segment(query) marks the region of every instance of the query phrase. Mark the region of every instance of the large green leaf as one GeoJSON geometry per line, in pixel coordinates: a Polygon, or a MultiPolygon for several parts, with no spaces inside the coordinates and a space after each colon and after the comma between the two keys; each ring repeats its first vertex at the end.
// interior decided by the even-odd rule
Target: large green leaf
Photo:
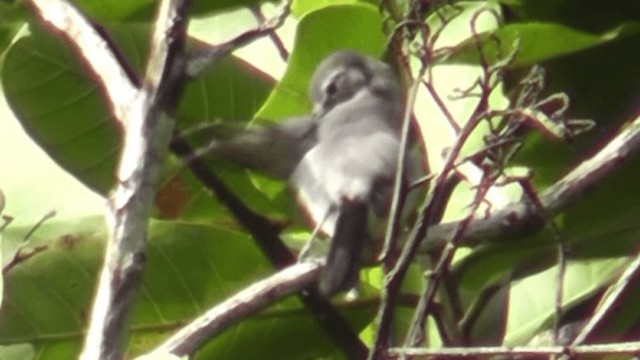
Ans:
{"type": "MultiPolygon", "coordinates": [[[[367,5],[345,5],[324,8],[310,13],[301,20],[297,28],[294,48],[289,58],[286,73],[271,93],[263,107],[254,115],[253,110],[262,103],[245,96],[250,93],[255,99],[266,94],[258,85],[265,75],[254,76],[252,81],[234,81],[229,72],[219,71],[216,80],[211,82],[209,87],[202,86],[199,81],[187,88],[187,93],[179,112],[185,115],[183,124],[192,124],[198,119],[216,120],[230,122],[246,121],[253,118],[262,121],[278,121],[290,116],[309,113],[310,109],[307,93],[307,88],[312,72],[320,61],[331,52],[343,49],[355,49],[371,54],[380,54],[384,44],[384,37],[380,30],[380,16],[374,7],[367,5]],[[203,101],[189,92],[206,94],[207,101],[203,101]],[[351,24],[349,29],[338,27],[347,19],[351,24]],[[211,109],[229,109],[229,105],[234,107],[226,113],[215,112],[211,109]],[[218,91],[221,87],[234,89],[232,94],[218,91]],[[201,102],[196,105],[189,102],[192,97],[201,102]],[[363,39],[362,34],[371,33],[367,38],[363,39]],[[249,84],[239,88],[237,84],[249,84]]],[[[254,174],[248,179],[235,167],[213,162],[216,172],[221,175],[229,186],[256,210],[266,215],[282,218],[296,217],[296,212],[283,183],[254,174]],[[256,187],[261,191],[256,193],[256,187]]],[[[204,190],[186,176],[180,180],[190,184],[194,206],[184,209],[190,216],[200,214],[203,219],[220,212],[220,208],[211,208],[209,199],[202,197],[204,190]]],[[[197,145],[206,144],[206,137],[193,141],[197,145]]]]}
{"type": "Polygon", "coordinates": [[[509,14],[508,21],[527,22],[549,22],[562,23],[576,29],[580,29],[592,32],[601,32],[631,20],[640,20],[640,3],[632,0],[612,0],[605,2],[597,0],[547,0],[543,1],[533,0],[497,0],[501,3],[507,5],[509,14]]]}
{"type": "MultiPolygon", "coordinates": [[[[526,344],[536,335],[552,328],[555,314],[555,307],[558,269],[554,267],[535,275],[528,277],[525,281],[517,282],[511,287],[507,326],[503,343],[507,345],[526,344]]],[[[606,285],[610,284],[627,262],[625,257],[619,258],[606,258],[583,262],[569,262],[564,277],[563,299],[562,304],[567,307],[577,304],[591,296],[606,285]]]]}
{"type": "MultiPolygon", "coordinates": [[[[149,232],[149,245],[144,279],[129,327],[132,336],[128,350],[135,354],[153,347],[191,319],[250,283],[271,273],[271,267],[246,235],[235,231],[217,227],[166,222],[152,222],[149,232]]],[[[60,223],[50,222],[39,229],[35,238],[30,241],[29,247],[44,246],[44,250],[13,265],[6,273],[6,294],[0,315],[0,344],[29,343],[35,347],[38,359],[50,359],[75,358],[81,347],[98,270],[102,262],[105,234],[102,217],[60,223]]],[[[259,357],[268,343],[271,350],[288,358],[302,349],[312,353],[329,354],[335,351],[327,337],[295,299],[291,298],[277,303],[257,317],[253,317],[212,341],[205,350],[209,356],[228,356],[232,358],[259,357]],[[290,341],[294,333],[298,346],[292,346],[290,341]],[[247,342],[260,340],[255,346],[246,347],[247,342]]],[[[372,319],[374,304],[362,303],[351,306],[347,312],[355,327],[361,327],[372,319]]],[[[14,227],[7,233],[7,237],[21,237],[28,228],[14,227]]]]}
{"type": "MultiPolygon", "coordinates": [[[[640,159],[633,159],[564,211],[556,218],[559,234],[566,245],[567,257],[572,269],[565,276],[564,300],[567,305],[573,305],[609,286],[627,265],[627,257],[636,252],[640,227],[637,220],[640,216],[640,193],[634,184],[638,181],[637,165],[640,159]]],[[[494,240],[497,242],[479,247],[458,262],[454,272],[458,278],[467,303],[471,302],[486,286],[517,275],[517,291],[512,291],[508,331],[505,340],[508,344],[523,344],[540,332],[551,328],[554,314],[552,300],[555,296],[557,268],[553,266],[557,261],[557,238],[554,232],[546,229],[539,233],[532,235],[526,232],[494,240]],[[528,302],[527,311],[523,313],[522,308],[528,302]]],[[[625,322],[629,326],[628,315],[612,316],[609,320],[615,323],[625,322]]],[[[618,332],[628,329],[617,327],[618,332]]]]}
{"type": "MultiPolygon", "coordinates": [[[[518,50],[515,59],[509,66],[514,67],[528,66],[558,57],[577,52],[609,42],[640,34],[640,22],[628,22],[599,33],[591,33],[583,30],[575,29],[559,23],[533,23],[518,23],[506,25],[492,32],[482,33],[479,37],[482,45],[483,53],[490,63],[494,63],[502,59],[514,49],[518,50]]],[[[481,57],[478,51],[477,39],[468,39],[453,48],[451,53],[441,59],[448,63],[477,63],[481,57]]]]}
{"type": "Polygon", "coordinates": [[[86,16],[97,22],[114,21],[123,20],[143,10],[151,16],[154,12],[150,10],[157,8],[159,3],[151,0],[121,0],[103,1],[81,0],[74,0],[73,4],[86,16]]]}
{"type": "MultiPolygon", "coordinates": [[[[95,21],[101,22],[110,21],[120,21],[130,19],[142,19],[146,21],[153,19],[156,14],[160,2],[151,0],[115,0],[105,1],[83,0],[75,0],[74,3],[82,12],[95,21]]],[[[218,0],[214,1],[193,1],[190,10],[190,14],[199,14],[224,11],[245,6],[258,5],[265,2],[273,2],[276,0],[218,0]]]]}
{"type": "Polygon", "coordinates": [[[294,46],[285,75],[273,91],[262,109],[258,112],[257,117],[264,118],[279,119],[286,116],[305,114],[310,113],[310,104],[308,98],[308,86],[313,71],[318,63],[329,54],[338,50],[350,49],[377,56],[381,55],[384,49],[385,37],[381,29],[381,18],[375,6],[362,5],[339,5],[327,7],[309,13],[301,19],[297,29],[294,46]]]}
{"type": "Polygon", "coordinates": [[[111,187],[119,146],[118,131],[101,96],[101,92],[89,76],[83,72],[81,63],[77,61],[70,51],[49,35],[35,31],[32,36],[21,38],[8,52],[2,72],[2,79],[7,101],[27,132],[60,164],[91,187],[104,193],[111,187]]]}
{"type": "MultiPolygon", "coordinates": [[[[25,11],[24,7],[15,5],[16,4],[10,5],[4,2],[0,2],[0,59],[1,59],[16,34],[25,22],[25,11]]],[[[0,65],[1,67],[1,60],[0,65]]]]}
{"type": "Polygon", "coordinates": [[[298,17],[302,17],[308,13],[318,10],[322,8],[327,7],[338,5],[353,4],[361,3],[363,0],[319,0],[315,1],[303,0],[294,0],[291,5],[291,9],[293,14],[298,17]]]}
{"type": "MultiPolygon", "coordinates": [[[[118,129],[104,101],[102,93],[94,78],[86,73],[76,54],[60,41],[48,34],[35,30],[31,36],[20,39],[9,51],[2,74],[2,80],[8,102],[26,130],[47,152],[54,160],[92,189],[104,194],[112,187],[121,138],[118,129]]],[[[187,87],[183,104],[177,116],[185,119],[185,125],[218,117],[249,118],[265,97],[269,88],[268,81],[258,80],[248,66],[232,61],[226,61],[187,87]],[[226,91],[220,91],[223,85],[226,91]]],[[[122,51],[136,69],[140,69],[145,58],[148,27],[136,25],[117,25],[112,31],[122,51]]]]}

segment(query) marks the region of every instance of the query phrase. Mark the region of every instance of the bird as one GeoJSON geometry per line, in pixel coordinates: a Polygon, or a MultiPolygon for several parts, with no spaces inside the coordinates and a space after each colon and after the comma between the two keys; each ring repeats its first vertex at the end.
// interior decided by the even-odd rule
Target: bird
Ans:
{"type": "Polygon", "coordinates": [[[350,289],[357,284],[363,249],[373,241],[370,226],[372,218],[384,218],[387,214],[391,198],[400,147],[400,121],[403,109],[402,90],[393,70],[389,65],[377,59],[351,51],[339,51],[329,56],[319,64],[312,77],[310,93],[314,108],[313,115],[317,124],[316,141],[308,150],[294,169],[289,181],[301,202],[308,210],[315,223],[331,240],[324,269],[320,277],[318,287],[321,292],[328,295],[350,289]]]}
{"type": "Polygon", "coordinates": [[[357,284],[364,248],[368,246],[375,247],[372,233],[372,220],[384,219],[387,215],[391,199],[400,148],[400,121],[403,111],[403,95],[401,86],[391,66],[373,57],[349,49],[332,53],[320,62],[313,73],[309,88],[309,96],[314,108],[311,114],[289,119],[275,125],[251,128],[230,139],[212,141],[201,153],[211,153],[288,182],[298,202],[308,216],[315,229],[331,239],[325,265],[318,282],[318,290],[327,296],[354,288],[357,284]]]}

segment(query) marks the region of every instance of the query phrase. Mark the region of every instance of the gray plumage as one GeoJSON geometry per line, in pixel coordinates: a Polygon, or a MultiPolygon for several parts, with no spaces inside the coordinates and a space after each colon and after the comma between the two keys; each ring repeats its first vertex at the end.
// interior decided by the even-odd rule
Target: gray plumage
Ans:
{"type": "Polygon", "coordinates": [[[332,238],[325,268],[319,282],[319,290],[328,295],[351,288],[357,283],[363,248],[370,241],[369,220],[371,216],[382,218],[387,215],[400,147],[399,127],[403,104],[401,88],[393,71],[388,65],[376,59],[349,51],[341,51],[331,55],[321,62],[314,73],[309,90],[314,109],[312,116],[296,118],[271,126],[247,129],[244,133],[227,140],[213,141],[207,151],[277,178],[287,179],[310,218],[323,233],[332,238]]]}
{"type": "Polygon", "coordinates": [[[321,230],[332,238],[325,269],[320,279],[319,288],[325,295],[352,288],[357,280],[363,247],[370,239],[368,224],[369,211],[382,218],[386,215],[391,195],[400,144],[399,123],[402,113],[402,96],[400,86],[389,66],[375,59],[352,52],[339,52],[330,56],[321,63],[314,74],[310,92],[314,102],[317,125],[317,143],[307,152],[293,172],[290,181],[316,223],[321,224],[321,230]]]}
{"type": "Polygon", "coordinates": [[[317,143],[317,124],[313,117],[307,116],[289,119],[281,123],[243,129],[239,131],[230,127],[219,126],[218,132],[226,133],[219,136],[204,148],[198,150],[193,157],[198,157],[211,154],[236,163],[242,166],[261,172],[278,179],[287,180],[306,152],[317,143]]]}

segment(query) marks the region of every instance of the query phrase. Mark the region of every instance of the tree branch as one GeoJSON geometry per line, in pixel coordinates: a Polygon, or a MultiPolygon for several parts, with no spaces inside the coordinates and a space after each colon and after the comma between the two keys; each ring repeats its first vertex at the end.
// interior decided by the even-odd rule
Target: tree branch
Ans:
{"type": "Polygon", "coordinates": [[[106,97],[117,120],[121,122],[127,119],[128,106],[134,99],[138,90],[136,86],[137,81],[129,65],[119,60],[121,57],[116,49],[111,45],[110,40],[99,31],[98,27],[93,24],[74,7],[65,0],[31,0],[30,3],[40,18],[50,25],[66,39],[86,61],[89,68],[97,77],[106,93],[106,97]]]}
{"type": "Polygon", "coordinates": [[[137,88],[137,79],[128,65],[122,61],[119,52],[110,44],[109,40],[76,9],[63,0],[32,0],[31,3],[42,19],[57,29],[85,60],[90,70],[96,74],[105,91],[107,100],[111,105],[114,116],[123,125],[125,138],[123,151],[117,173],[118,183],[107,203],[106,216],[110,231],[104,264],[94,304],[82,359],[120,359],[122,355],[122,343],[125,337],[126,320],[142,275],[145,261],[145,242],[148,219],[159,176],[161,163],[168,146],[175,123],[167,113],[175,105],[167,94],[180,93],[182,86],[182,69],[178,61],[182,53],[186,31],[186,1],[178,0],[162,1],[155,28],[149,61],[142,88],[137,88]]]}
{"type": "MultiPolygon", "coordinates": [[[[289,57],[289,53],[284,44],[282,40],[278,35],[273,27],[271,30],[267,29],[268,34],[267,35],[277,50],[280,56],[283,61],[287,61],[289,57]]],[[[261,10],[259,5],[253,5],[249,7],[249,9],[258,21],[263,24],[267,24],[268,22],[261,10]]],[[[276,21],[278,27],[282,25],[287,16],[290,9],[290,3],[286,3],[284,6],[285,11],[283,11],[276,17],[280,19],[276,21]]]]}
{"type": "MultiPolygon", "coordinates": [[[[212,64],[215,63],[228,54],[233,51],[254,41],[259,38],[266,36],[273,36],[275,29],[279,28],[284,23],[290,12],[290,4],[287,0],[281,7],[278,13],[274,18],[262,22],[257,28],[247,31],[224,43],[216,45],[191,57],[188,62],[186,68],[187,75],[194,78],[200,74],[212,64]]],[[[277,46],[279,51],[282,53],[282,49],[277,46]]]]}
{"type": "Polygon", "coordinates": [[[524,346],[512,347],[472,347],[450,348],[433,349],[425,348],[391,348],[388,354],[391,358],[411,357],[413,359],[429,358],[448,359],[453,359],[504,356],[509,358],[544,359],[548,359],[553,355],[559,356],[566,355],[576,356],[599,355],[637,355],[640,350],[640,342],[629,342],[625,343],[604,344],[564,347],[562,346],[538,347],[528,347],[524,346]]]}
{"type": "MultiPolygon", "coordinates": [[[[279,237],[280,228],[261,215],[252,211],[212,173],[204,162],[196,158],[188,161],[188,166],[205,187],[215,194],[218,198],[232,213],[239,222],[251,235],[272,264],[280,269],[295,263],[295,257],[279,237]]],[[[349,324],[328,300],[317,291],[316,284],[312,284],[298,294],[300,299],[334,342],[351,358],[361,359],[366,356],[368,349],[351,328],[349,324]]],[[[193,155],[193,148],[181,137],[175,134],[171,147],[174,153],[183,157],[187,157],[193,155]]]]}
{"type": "MultiPolygon", "coordinates": [[[[574,203],[589,189],[596,185],[622,165],[626,160],[637,152],[640,147],[640,113],[639,116],[626,126],[612,139],[603,146],[595,155],[584,161],[568,174],[547,189],[539,196],[540,202],[551,218],[556,215],[574,203]]],[[[486,218],[473,220],[469,225],[461,244],[468,246],[474,246],[491,240],[525,232],[530,234],[540,230],[544,225],[544,219],[537,209],[530,202],[518,202],[497,211],[486,218]]],[[[433,225],[422,245],[422,252],[434,247],[444,246],[452,237],[459,222],[433,225]]]]}
{"type": "Polygon", "coordinates": [[[276,301],[312,285],[316,280],[321,269],[321,264],[312,262],[303,262],[286,268],[264,280],[255,283],[227,299],[197,318],[179,331],[152,352],[157,353],[169,353],[179,356],[184,356],[190,354],[196,350],[205,342],[237,322],[249,315],[257,312],[272,304],[276,301]]]}

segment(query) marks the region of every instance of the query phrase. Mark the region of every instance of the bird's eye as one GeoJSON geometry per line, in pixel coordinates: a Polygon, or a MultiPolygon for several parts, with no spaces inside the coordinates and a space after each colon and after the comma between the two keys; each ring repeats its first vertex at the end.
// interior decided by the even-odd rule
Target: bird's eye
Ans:
{"type": "Polygon", "coordinates": [[[337,92],[337,86],[335,82],[331,82],[326,86],[325,90],[326,94],[331,97],[332,96],[334,96],[337,92]]]}

